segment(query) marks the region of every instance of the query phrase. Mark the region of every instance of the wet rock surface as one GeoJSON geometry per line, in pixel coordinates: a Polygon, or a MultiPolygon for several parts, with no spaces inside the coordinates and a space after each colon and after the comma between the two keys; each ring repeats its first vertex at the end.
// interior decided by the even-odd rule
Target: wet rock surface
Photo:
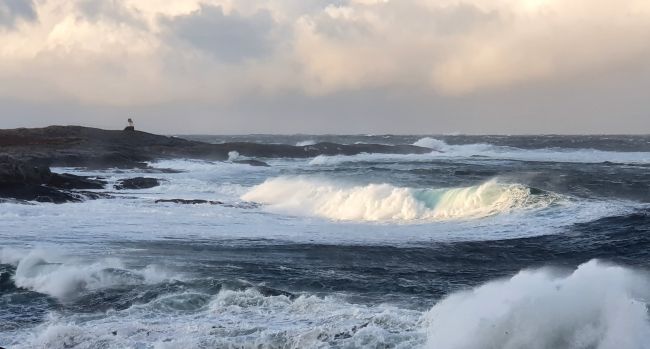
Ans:
{"type": "Polygon", "coordinates": [[[154,203],[167,203],[184,204],[188,204],[192,205],[197,204],[204,204],[221,205],[224,203],[220,201],[214,201],[198,199],[159,199],[154,201],[156,202],[154,203]]]}
{"type": "Polygon", "coordinates": [[[270,165],[262,161],[251,159],[247,160],[236,160],[232,161],[233,163],[242,164],[247,164],[251,166],[268,167],[270,167],[270,165]]]}
{"type": "Polygon", "coordinates": [[[160,185],[160,180],[155,178],[141,177],[119,180],[117,184],[113,187],[118,190],[133,189],[146,189],[155,187],[160,185]]]}
{"type": "Polygon", "coordinates": [[[97,189],[103,189],[106,182],[100,179],[73,175],[52,173],[48,167],[36,162],[25,161],[4,155],[0,155],[0,198],[19,202],[26,201],[49,202],[54,203],[75,202],[102,197],[108,197],[108,195],[80,190],[97,189]]]}
{"type": "Polygon", "coordinates": [[[219,205],[225,207],[245,209],[250,209],[257,208],[261,205],[251,202],[225,203],[225,202],[213,200],[195,199],[157,199],[154,203],[167,203],[182,204],[191,205],[202,204],[219,205]]]}

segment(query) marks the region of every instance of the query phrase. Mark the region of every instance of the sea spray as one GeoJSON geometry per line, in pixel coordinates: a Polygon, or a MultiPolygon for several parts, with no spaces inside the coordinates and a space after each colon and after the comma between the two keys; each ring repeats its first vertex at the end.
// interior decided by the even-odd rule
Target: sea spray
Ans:
{"type": "Polygon", "coordinates": [[[428,339],[426,348],[447,349],[465,349],[486,348],[503,349],[528,348],[534,349],[551,348],[582,349],[591,348],[606,349],[629,348],[647,348],[650,335],[650,326],[647,309],[650,298],[650,283],[646,275],[624,267],[609,265],[593,260],[580,266],[568,276],[549,269],[525,270],[508,279],[490,282],[472,290],[454,293],[436,304],[425,316],[428,339]]]}
{"type": "Polygon", "coordinates": [[[43,249],[33,249],[26,252],[3,247],[0,251],[2,264],[11,264],[16,267],[13,279],[16,286],[52,296],[60,299],[64,299],[76,296],[86,292],[121,285],[154,284],[173,279],[181,279],[181,275],[176,275],[157,265],[149,265],[141,269],[127,268],[119,258],[105,258],[91,262],[80,260],[43,249]]]}

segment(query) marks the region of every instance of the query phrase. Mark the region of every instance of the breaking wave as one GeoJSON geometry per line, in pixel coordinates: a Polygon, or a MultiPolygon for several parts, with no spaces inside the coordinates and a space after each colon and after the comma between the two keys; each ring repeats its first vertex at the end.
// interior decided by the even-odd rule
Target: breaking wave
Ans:
{"type": "Polygon", "coordinates": [[[89,263],[69,257],[63,257],[42,249],[36,249],[28,251],[22,251],[6,248],[0,251],[0,263],[13,265],[16,269],[13,278],[15,286],[27,289],[61,299],[77,296],[83,292],[97,290],[113,286],[142,284],[147,283],[154,284],[178,277],[155,265],[149,265],[141,269],[128,269],[122,261],[116,258],[107,258],[89,263]]]}
{"type": "Polygon", "coordinates": [[[304,141],[300,141],[295,144],[295,146],[300,146],[300,147],[304,146],[308,146],[316,144],[317,142],[313,140],[306,140],[304,141]]]}
{"type": "Polygon", "coordinates": [[[487,283],[471,291],[454,293],[434,306],[425,316],[427,326],[427,348],[449,349],[498,348],[502,349],[527,348],[607,349],[628,348],[647,348],[650,335],[650,325],[647,308],[650,297],[650,283],[646,276],[627,268],[607,265],[594,260],[580,266],[569,275],[563,275],[548,269],[522,271],[509,279],[487,283]]]}
{"type": "Polygon", "coordinates": [[[646,152],[625,152],[607,151],[592,149],[576,149],[554,148],[532,149],[524,149],[506,146],[500,146],[484,143],[451,145],[441,140],[429,137],[425,137],[415,142],[413,145],[429,148],[435,151],[450,155],[467,157],[474,156],[483,156],[493,158],[532,161],[548,161],[567,162],[588,163],[613,162],[636,163],[646,163],[650,162],[650,153],[646,152]]]}
{"type": "Polygon", "coordinates": [[[519,184],[505,184],[492,180],[476,186],[455,188],[425,189],[398,187],[388,184],[371,184],[363,186],[351,186],[333,182],[310,179],[302,177],[279,177],[270,179],[248,191],[241,199],[267,205],[270,210],[282,213],[322,217],[338,220],[369,221],[426,221],[479,218],[520,209],[544,208],[560,200],[560,195],[538,191],[519,184]]]}

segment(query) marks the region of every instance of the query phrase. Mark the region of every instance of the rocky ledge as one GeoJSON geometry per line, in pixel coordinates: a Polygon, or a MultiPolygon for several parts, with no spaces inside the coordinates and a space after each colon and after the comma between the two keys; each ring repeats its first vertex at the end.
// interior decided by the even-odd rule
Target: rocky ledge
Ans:
{"type": "MultiPolygon", "coordinates": [[[[140,131],[107,130],[77,126],[51,126],[43,128],[25,128],[0,130],[0,154],[6,154],[20,160],[34,162],[48,166],[96,168],[147,168],[146,162],[162,159],[187,158],[220,161],[227,161],[229,152],[236,152],[240,155],[249,158],[306,158],[321,155],[354,155],[362,153],[420,154],[432,152],[432,149],[409,145],[352,144],[320,143],[304,146],[298,146],[279,144],[263,144],[244,142],[235,142],[216,144],[187,140],[182,138],[157,135],[140,131]]],[[[237,162],[251,165],[264,166],[263,162],[256,160],[241,160],[237,162]]]]}
{"type": "MultiPolygon", "coordinates": [[[[25,128],[0,130],[0,202],[9,200],[22,202],[35,201],[59,203],[81,201],[110,195],[87,190],[103,189],[107,183],[103,179],[64,174],[51,173],[50,166],[102,169],[112,168],[125,169],[139,168],[146,172],[161,172],[161,170],[148,167],[147,162],[164,159],[183,158],[200,159],[214,161],[228,161],[229,153],[241,155],[246,159],[235,159],[230,162],[255,166],[268,166],[268,164],[254,158],[306,158],[321,155],[354,155],[362,153],[415,154],[430,153],[432,149],[409,145],[353,144],[320,143],[304,146],[277,144],[261,144],[245,142],[214,144],[159,135],[133,130],[106,130],[77,126],[51,126],[43,128],[25,128]]],[[[141,177],[117,182],[115,189],[141,189],[154,187],[160,184],[158,179],[141,177]]],[[[202,203],[195,200],[177,200],[176,203],[202,203]]],[[[204,203],[214,204],[219,203],[208,201],[204,203]]]]}
{"type": "Polygon", "coordinates": [[[75,202],[102,197],[107,197],[107,194],[85,191],[89,189],[103,189],[106,182],[98,178],[85,177],[68,174],[62,174],[52,173],[48,167],[35,163],[23,161],[4,155],[0,155],[0,200],[31,201],[59,203],[68,202],[75,202]]]}
{"type": "Polygon", "coordinates": [[[113,187],[118,190],[131,189],[146,189],[155,187],[160,185],[160,180],[155,178],[139,177],[135,177],[137,178],[123,179],[118,181],[118,183],[113,187]]]}

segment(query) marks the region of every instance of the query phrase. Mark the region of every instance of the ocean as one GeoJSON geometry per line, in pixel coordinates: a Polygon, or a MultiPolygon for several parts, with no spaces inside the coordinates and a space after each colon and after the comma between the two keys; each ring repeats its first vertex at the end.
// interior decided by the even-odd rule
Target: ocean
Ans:
{"type": "MultiPolygon", "coordinates": [[[[102,191],[112,193],[114,198],[62,204],[36,203],[29,205],[0,202],[0,348],[433,348],[437,349],[502,348],[650,348],[650,136],[519,136],[271,135],[215,136],[184,136],[213,143],[239,141],[309,145],[317,142],[399,144],[413,144],[430,148],[432,153],[399,155],[378,154],[261,159],[269,168],[238,163],[177,159],[149,163],[154,170],[88,170],[53,167],[52,171],[102,177],[112,184],[102,191]],[[140,176],[160,178],[163,184],[150,189],[117,191],[111,188],[117,180],[140,176]],[[218,204],[155,203],[159,199],[202,199],[222,202],[218,204]]],[[[232,151],[231,160],[246,159],[232,151]]]]}

